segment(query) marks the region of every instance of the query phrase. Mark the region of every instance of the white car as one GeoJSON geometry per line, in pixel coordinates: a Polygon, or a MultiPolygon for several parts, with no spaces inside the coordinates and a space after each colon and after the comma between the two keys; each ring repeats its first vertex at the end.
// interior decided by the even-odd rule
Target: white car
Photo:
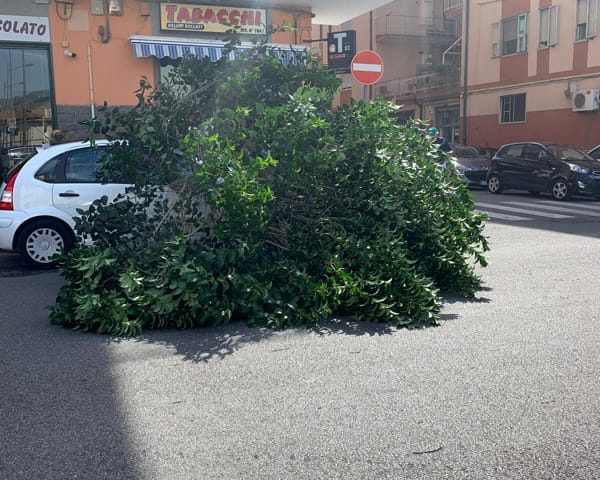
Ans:
{"type": "Polygon", "coordinates": [[[87,209],[94,200],[107,196],[110,202],[126,190],[127,184],[102,183],[99,177],[99,163],[103,155],[109,153],[109,141],[98,140],[95,148],[91,148],[89,143],[70,143],[53,146],[39,150],[37,154],[14,168],[0,187],[0,250],[16,251],[23,255],[30,264],[40,267],[52,266],[55,262],[53,257],[62,251],[71,249],[75,242],[74,219],[77,215],[77,209],[87,209]]]}

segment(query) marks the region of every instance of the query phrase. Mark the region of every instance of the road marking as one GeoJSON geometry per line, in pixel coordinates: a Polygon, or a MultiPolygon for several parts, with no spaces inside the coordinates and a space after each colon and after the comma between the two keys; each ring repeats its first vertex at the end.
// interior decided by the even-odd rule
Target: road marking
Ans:
{"type": "Polygon", "coordinates": [[[541,217],[557,219],[562,219],[573,218],[573,216],[569,216],[560,214],[555,214],[547,212],[542,212],[534,210],[510,207],[502,205],[497,204],[481,203],[474,204],[478,207],[482,207],[495,209],[502,210],[515,213],[519,213],[532,215],[541,217]]]}
{"type": "MultiPolygon", "coordinates": [[[[600,217],[600,212],[584,211],[580,210],[577,208],[569,208],[561,206],[553,205],[555,206],[550,206],[535,204],[535,208],[551,210],[559,212],[568,213],[573,213],[581,215],[596,217],[600,217]]],[[[532,203],[520,202],[503,202],[511,205],[524,206],[532,206],[532,203]]]]}
{"type": "MultiPolygon", "coordinates": [[[[600,212],[600,204],[594,205],[590,204],[574,203],[568,203],[568,205],[577,205],[578,208],[590,209],[595,210],[599,210],[600,212]]],[[[557,201],[553,201],[543,200],[535,203],[540,203],[551,204],[556,205],[557,201]]]]}
{"type": "Polygon", "coordinates": [[[531,219],[532,218],[528,218],[511,215],[494,212],[483,211],[481,210],[476,210],[477,213],[481,213],[486,214],[490,217],[488,218],[505,220],[512,221],[530,221],[531,219]]]}

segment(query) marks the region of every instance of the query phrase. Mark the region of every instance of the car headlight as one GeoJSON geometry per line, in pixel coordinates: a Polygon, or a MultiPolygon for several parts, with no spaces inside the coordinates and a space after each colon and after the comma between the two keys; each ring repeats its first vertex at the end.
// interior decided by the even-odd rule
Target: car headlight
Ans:
{"type": "Polygon", "coordinates": [[[454,167],[455,168],[460,172],[464,172],[467,168],[462,164],[455,159],[451,159],[451,162],[454,167]]]}
{"type": "Polygon", "coordinates": [[[582,174],[589,174],[590,172],[590,170],[588,168],[582,167],[578,165],[570,163],[567,163],[571,171],[582,174]]]}

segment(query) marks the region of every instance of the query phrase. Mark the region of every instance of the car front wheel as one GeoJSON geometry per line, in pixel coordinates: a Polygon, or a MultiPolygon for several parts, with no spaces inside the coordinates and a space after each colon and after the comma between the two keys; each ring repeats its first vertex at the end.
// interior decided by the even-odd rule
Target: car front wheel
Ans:
{"type": "Polygon", "coordinates": [[[552,183],[551,193],[554,199],[559,201],[563,201],[569,199],[571,195],[571,189],[567,181],[563,179],[557,179],[552,183]]]}
{"type": "Polygon", "coordinates": [[[500,179],[497,175],[493,174],[489,178],[487,183],[489,192],[493,193],[494,194],[498,194],[502,193],[503,188],[502,183],[500,179]]]}
{"type": "Polygon", "coordinates": [[[56,261],[55,256],[72,248],[74,243],[73,234],[65,226],[58,222],[51,220],[39,220],[31,223],[24,228],[19,237],[18,244],[18,252],[25,258],[29,264],[38,268],[50,268],[56,265],[56,261]]]}

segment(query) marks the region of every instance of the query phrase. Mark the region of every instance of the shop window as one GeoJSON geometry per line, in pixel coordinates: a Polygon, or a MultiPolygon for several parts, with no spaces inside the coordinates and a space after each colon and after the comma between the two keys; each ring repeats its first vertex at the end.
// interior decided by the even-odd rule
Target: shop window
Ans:
{"type": "Polygon", "coordinates": [[[48,139],[52,128],[52,96],[49,54],[47,48],[0,46],[0,147],[35,145],[41,145],[48,139]]]}
{"type": "Polygon", "coordinates": [[[509,95],[500,97],[500,123],[512,123],[525,122],[526,118],[526,94],[509,95]]]}
{"type": "Polygon", "coordinates": [[[558,42],[558,6],[554,5],[540,10],[540,18],[539,37],[538,48],[545,48],[556,45],[558,42]]]}

